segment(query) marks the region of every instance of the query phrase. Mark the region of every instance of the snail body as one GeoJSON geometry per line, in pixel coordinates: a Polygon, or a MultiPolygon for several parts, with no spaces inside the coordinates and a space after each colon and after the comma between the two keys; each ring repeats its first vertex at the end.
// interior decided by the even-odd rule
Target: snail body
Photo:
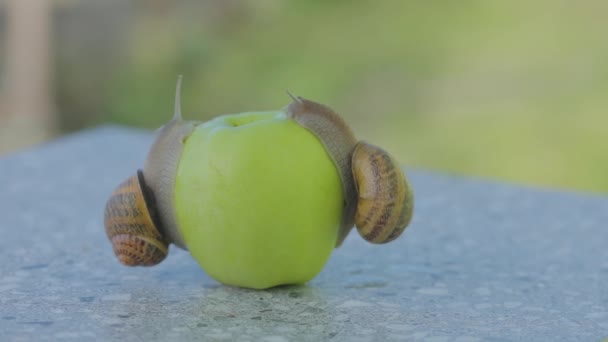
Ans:
{"type": "Polygon", "coordinates": [[[319,273],[334,248],[339,247],[355,225],[363,238],[372,243],[386,243],[398,237],[410,222],[413,210],[413,195],[404,173],[394,158],[380,148],[358,140],[343,119],[329,107],[300,97],[292,97],[293,102],[279,112],[252,112],[221,116],[205,123],[182,120],[179,102],[181,77],[177,87],[175,113],[171,121],[161,128],[152,146],[143,169],[120,186],[106,204],[105,227],[118,259],[127,266],[152,265],[163,261],[170,243],[189,251],[207,273],[222,283],[253,288],[265,288],[283,284],[304,283],[319,273]]]}
{"type": "Polygon", "coordinates": [[[185,250],[186,246],[181,234],[175,212],[174,197],[177,170],[185,142],[200,122],[182,120],[180,99],[181,89],[181,76],[176,89],[174,114],[172,119],[159,130],[156,139],[152,145],[145,162],[143,172],[146,181],[149,187],[155,191],[156,202],[159,212],[159,220],[167,240],[185,250]]]}

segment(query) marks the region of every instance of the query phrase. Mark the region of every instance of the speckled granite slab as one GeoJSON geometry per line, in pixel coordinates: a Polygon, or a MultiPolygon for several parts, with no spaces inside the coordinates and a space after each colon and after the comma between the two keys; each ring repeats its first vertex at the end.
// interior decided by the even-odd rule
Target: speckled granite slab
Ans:
{"type": "Polygon", "coordinates": [[[600,341],[608,336],[608,197],[535,189],[414,171],[409,173],[417,194],[416,214],[412,225],[397,242],[379,247],[365,243],[354,232],[339,250],[335,251],[323,272],[306,286],[285,287],[267,291],[254,291],[222,286],[207,277],[186,252],[173,249],[165,262],[154,268],[126,268],[117,263],[102,229],[103,203],[115,185],[141,165],[152,136],[147,132],[107,127],[69,136],[42,147],[0,159],[0,341],[61,340],[180,340],[273,341],[484,341],[600,341]]]}

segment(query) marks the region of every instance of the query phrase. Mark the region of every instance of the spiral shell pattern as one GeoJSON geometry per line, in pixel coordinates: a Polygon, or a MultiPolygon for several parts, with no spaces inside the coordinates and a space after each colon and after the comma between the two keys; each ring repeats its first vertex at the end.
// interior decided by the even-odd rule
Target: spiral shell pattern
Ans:
{"type": "Polygon", "coordinates": [[[357,209],[355,215],[355,224],[360,235],[369,242],[379,244],[390,242],[400,236],[411,220],[413,211],[413,194],[403,171],[395,159],[382,149],[376,146],[363,142],[358,142],[353,155],[352,169],[358,193],[357,209]]]}
{"type": "Polygon", "coordinates": [[[158,219],[154,203],[154,195],[145,185],[142,171],[138,170],[137,174],[127,179],[112,194],[106,204],[104,222],[107,235],[112,244],[114,252],[121,263],[128,266],[150,266],[158,264],[167,256],[168,248],[168,243],[159,230],[158,219]]]}

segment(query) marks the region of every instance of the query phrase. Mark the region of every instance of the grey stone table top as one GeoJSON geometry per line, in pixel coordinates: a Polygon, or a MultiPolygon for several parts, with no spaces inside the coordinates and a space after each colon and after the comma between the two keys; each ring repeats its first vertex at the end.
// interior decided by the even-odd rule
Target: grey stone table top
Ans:
{"type": "Polygon", "coordinates": [[[349,341],[419,340],[430,341],[600,341],[608,336],[608,197],[523,187],[412,170],[408,171],[417,195],[415,218],[402,237],[394,243],[382,246],[367,244],[354,232],[334,254],[320,275],[305,286],[282,287],[265,291],[247,290],[220,285],[205,274],[186,251],[172,249],[164,263],[152,268],[126,268],[117,263],[102,227],[103,204],[115,185],[141,166],[152,136],[147,132],[111,127],[105,127],[63,138],[47,145],[0,159],[0,341],[59,340],[128,340],[349,341]]]}

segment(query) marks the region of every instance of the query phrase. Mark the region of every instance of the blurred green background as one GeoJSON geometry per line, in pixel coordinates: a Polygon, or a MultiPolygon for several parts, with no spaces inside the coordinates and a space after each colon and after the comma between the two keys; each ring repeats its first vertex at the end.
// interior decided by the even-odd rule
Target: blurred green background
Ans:
{"type": "MultiPolygon", "coordinates": [[[[608,37],[608,2],[599,0],[565,1],[538,0],[534,1],[282,1],[278,0],[182,1],[49,1],[47,31],[49,68],[47,131],[40,134],[50,137],[106,123],[114,123],[154,129],[166,122],[172,113],[176,75],[184,74],[182,105],[186,119],[207,119],[220,114],[281,108],[290,102],[285,90],[330,105],[345,117],[359,137],[384,147],[408,166],[504,180],[513,182],[597,192],[608,192],[608,37]]],[[[10,3],[21,0],[5,0],[1,6],[0,90],[11,95],[11,64],[5,60],[10,54],[11,23],[18,21],[10,3]]],[[[11,114],[5,94],[0,116],[4,121],[5,151],[11,114]]],[[[33,133],[20,134],[24,146],[36,139],[33,133]]]]}

